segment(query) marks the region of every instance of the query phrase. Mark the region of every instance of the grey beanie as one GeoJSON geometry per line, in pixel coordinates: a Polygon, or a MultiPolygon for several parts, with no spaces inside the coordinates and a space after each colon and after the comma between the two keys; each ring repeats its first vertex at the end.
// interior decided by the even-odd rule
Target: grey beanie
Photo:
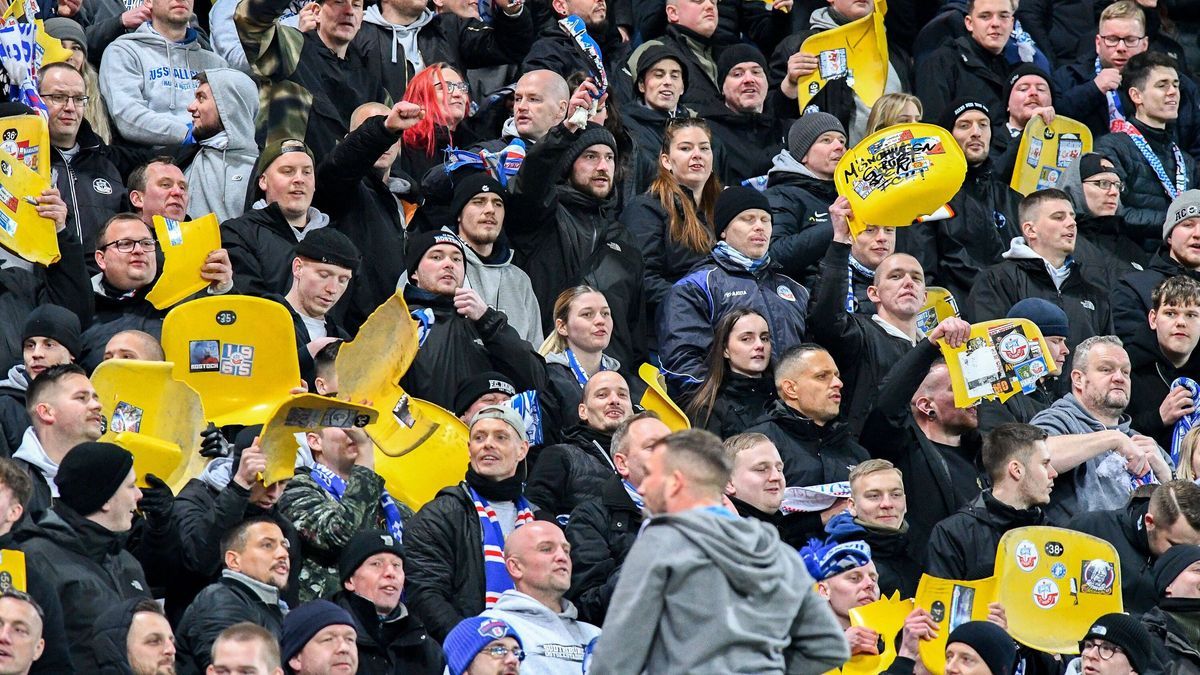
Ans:
{"type": "Polygon", "coordinates": [[[845,136],[846,132],[841,122],[834,115],[824,112],[813,112],[804,115],[791,124],[788,134],[788,150],[797,162],[802,162],[811,147],[823,133],[834,131],[838,132],[845,136]]]}
{"type": "Polygon", "coordinates": [[[73,19],[66,17],[61,17],[57,16],[44,20],[44,29],[49,36],[61,40],[65,39],[75,41],[83,50],[86,57],[87,52],[87,41],[83,29],[79,23],[73,19]]]}
{"type": "Polygon", "coordinates": [[[1163,228],[1163,240],[1167,239],[1174,228],[1181,222],[1190,218],[1200,217],[1200,190],[1192,189],[1183,192],[1172,201],[1168,209],[1163,228]]]}

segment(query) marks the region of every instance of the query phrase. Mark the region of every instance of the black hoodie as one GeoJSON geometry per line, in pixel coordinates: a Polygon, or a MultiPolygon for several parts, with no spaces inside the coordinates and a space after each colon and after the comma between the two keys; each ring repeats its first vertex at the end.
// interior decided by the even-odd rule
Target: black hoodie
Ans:
{"type": "Polygon", "coordinates": [[[994,498],[991,490],[985,490],[970,503],[935,526],[930,537],[925,571],[932,576],[947,579],[975,580],[992,576],[997,546],[1005,533],[1018,527],[1048,525],[1044,511],[1039,507],[1017,509],[994,498]]]}

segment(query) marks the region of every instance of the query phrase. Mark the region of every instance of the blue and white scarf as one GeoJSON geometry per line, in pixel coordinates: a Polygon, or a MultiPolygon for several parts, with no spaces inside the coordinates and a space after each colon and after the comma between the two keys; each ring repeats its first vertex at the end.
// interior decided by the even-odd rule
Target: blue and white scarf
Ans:
{"type": "Polygon", "coordinates": [[[450,147],[446,148],[447,161],[444,167],[445,174],[451,174],[459,168],[468,167],[484,170],[506,189],[511,178],[517,174],[524,161],[526,154],[526,146],[523,140],[514,137],[505,148],[497,153],[484,149],[477,153],[450,147]]]}
{"type": "MultiPolygon", "coordinates": [[[[482,535],[485,581],[485,608],[490,608],[494,606],[503,592],[515,588],[504,562],[504,534],[496,514],[487,501],[469,485],[467,489],[472,499],[482,527],[482,535]]],[[[520,527],[534,520],[529,504],[522,495],[516,502],[517,514],[515,527],[520,527]]]]}
{"type": "MultiPolygon", "coordinates": [[[[576,378],[581,388],[585,387],[590,378],[580,364],[569,347],[564,352],[569,367],[576,378]]],[[[602,359],[599,372],[606,370],[602,359]]]]}
{"type": "Polygon", "coordinates": [[[854,292],[854,283],[853,276],[855,271],[873,280],[875,276],[875,272],[858,261],[851,255],[848,256],[848,284],[846,300],[846,312],[851,313],[858,312],[859,304],[854,292]]]}
{"type": "Polygon", "coordinates": [[[645,504],[644,500],[635,487],[626,479],[622,479],[623,486],[627,494],[639,511],[645,511],[645,504]]]}
{"type": "Polygon", "coordinates": [[[753,274],[770,264],[770,258],[769,254],[757,259],[750,258],[739,251],[730,245],[725,241],[719,241],[713,250],[713,255],[719,259],[736,265],[753,274]]]}
{"type": "Polygon", "coordinates": [[[1191,393],[1192,401],[1196,411],[1180,418],[1176,423],[1173,430],[1170,451],[1170,455],[1173,466],[1178,467],[1180,463],[1180,450],[1182,442],[1187,433],[1200,421],[1200,384],[1190,378],[1181,377],[1174,380],[1170,385],[1171,392],[1178,387],[1184,387],[1191,393]]]}
{"type": "MultiPolygon", "coordinates": [[[[310,475],[314,481],[339,502],[341,501],[347,487],[346,482],[329,468],[317,462],[311,470],[310,475]]],[[[389,493],[384,489],[380,499],[380,507],[384,515],[386,523],[386,529],[399,540],[403,541],[403,524],[400,512],[395,502],[389,493]]]]}
{"type": "MultiPolygon", "coordinates": [[[[1107,104],[1108,114],[1108,118],[1111,130],[1112,125],[1118,120],[1125,121],[1121,103],[1116,91],[1105,92],[1107,104]]],[[[1098,76],[1102,69],[1099,57],[1095,59],[1095,72],[1098,76]]]]}
{"type": "Polygon", "coordinates": [[[1153,170],[1170,198],[1174,199],[1187,189],[1188,180],[1187,171],[1180,148],[1176,143],[1170,141],[1170,147],[1175,159],[1176,168],[1174,184],[1169,180],[1164,166],[1140,131],[1131,123],[1125,120],[1117,120],[1112,123],[1112,132],[1117,133],[1126,133],[1153,170]]]}

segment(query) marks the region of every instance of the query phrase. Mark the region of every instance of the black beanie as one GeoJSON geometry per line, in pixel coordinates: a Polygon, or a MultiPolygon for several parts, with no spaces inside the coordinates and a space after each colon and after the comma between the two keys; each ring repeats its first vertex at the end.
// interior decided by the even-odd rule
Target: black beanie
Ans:
{"type": "Polygon", "coordinates": [[[320,263],[333,265],[347,269],[353,272],[357,271],[361,258],[359,250],[347,236],[340,232],[326,227],[308,233],[294,248],[294,255],[312,260],[320,263]]]}
{"type": "Polygon", "coordinates": [[[1032,75],[1042,78],[1047,85],[1051,98],[1051,104],[1055,96],[1055,88],[1052,79],[1046,72],[1036,65],[1031,63],[1023,63],[1012,71],[1008,79],[1004,98],[1005,106],[1018,80],[1026,76],[1032,75]]]}
{"type": "Polygon", "coordinates": [[[570,168],[578,157],[589,147],[599,144],[606,145],[612,149],[615,154],[619,154],[616,139],[608,129],[595,123],[589,123],[586,128],[579,131],[565,153],[555,175],[546,177],[547,180],[556,180],[566,176],[570,168]]]}
{"type": "Polygon", "coordinates": [[[342,550],[338,563],[339,579],[343,583],[353,575],[366,559],[378,553],[385,552],[392,553],[403,559],[404,551],[401,541],[389,532],[382,530],[364,530],[355,534],[342,550]]]}
{"type": "Polygon", "coordinates": [[[955,100],[947,107],[938,121],[938,125],[947,130],[953,130],[956,122],[959,117],[970,110],[977,110],[981,112],[986,116],[990,118],[990,111],[985,104],[973,98],[964,97],[955,100]]]}
{"type": "Polygon", "coordinates": [[[134,459],[130,452],[113,443],[103,442],[86,442],[75,446],[68,452],[60,464],[54,480],[59,490],[59,500],[81,515],[86,516],[96,512],[116,494],[132,468],[134,459]]]}
{"type": "Polygon", "coordinates": [[[79,319],[74,313],[58,305],[46,304],[37,307],[28,315],[23,327],[21,337],[22,343],[32,337],[40,337],[53,339],[63,346],[74,357],[79,358],[81,347],[81,331],[79,319]]]}
{"type": "Polygon", "coordinates": [[[1141,621],[1127,614],[1121,613],[1111,613],[1098,617],[1082,640],[1098,638],[1118,646],[1126,656],[1133,670],[1139,673],[1148,673],[1155,660],[1151,650],[1151,637],[1141,621]]]}
{"type": "Polygon", "coordinates": [[[421,260],[429,249],[440,244],[448,244],[457,247],[465,258],[465,252],[463,243],[456,234],[441,230],[418,233],[409,239],[405,254],[405,260],[406,274],[410,277],[415,273],[421,260]]]}
{"type": "Polygon", "coordinates": [[[1115,167],[1107,168],[1102,165],[1102,161],[1108,159],[1096,152],[1090,152],[1081,156],[1079,160],[1079,169],[1081,181],[1085,181],[1094,176],[1101,173],[1117,173],[1115,167]]]}
{"type": "Polygon", "coordinates": [[[963,643],[973,648],[988,667],[993,675],[1012,675],[1017,656],[1017,648],[1011,637],[1000,627],[988,621],[971,621],[960,625],[951,632],[946,644],[963,643]]]}
{"type": "Polygon", "coordinates": [[[460,215],[463,208],[477,195],[481,193],[493,193],[498,195],[503,202],[507,202],[508,194],[506,189],[486,172],[470,174],[456,183],[452,200],[450,204],[450,214],[455,220],[460,215]]]}
{"type": "Polygon", "coordinates": [[[671,59],[678,63],[682,71],[682,79],[685,92],[688,85],[688,70],[684,60],[675,49],[661,44],[655,44],[647,48],[639,57],[637,61],[637,70],[634,84],[642,83],[647,72],[656,64],[665,59],[671,59]]]}
{"type": "Polygon", "coordinates": [[[280,656],[288,671],[291,672],[291,667],[286,665],[290,659],[300,653],[310,640],[319,632],[327,627],[337,625],[355,626],[354,620],[347,610],[327,600],[315,599],[299,606],[288,613],[283,621],[280,633],[280,656]]]}
{"type": "Polygon", "coordinates": [[[1200,545],[1174,544],[1163,555],[1158,558],[1154,565],[1153,570],[1155,577],[1155,587],[1159,598],[1163,597],[1166,589],[1187,567],[1200,560],[1200,545]]]}
{"type": "Polygon", "coordinates": [[[714,210],[714,234],[719,238],[731,221],[744,211],[751,209],[760,209],[770,213],[770,205],[765,195],[754,188],[745,186],[734,186],[721,192],[717,198],[714,210]]]}
{"type": "Polygon", "coordinates": [[[758,64],[766,71],[768,66],[765,58],[759,48],[747,43],[738,43],[725,48],[722,52],[717,62],[717,74],[716,83],[719,88],[723,88],[725,79],[729,72],[737,65],[742,63],[751,62],[758,64]]]}
{"type": "Polygon", "coordinates": [[[511,397],[516,395],[516,388],[509,377],[498,372],[488,371],[470,377],[463,381],[454,396],[453,403],[453,411],[456,416],[464,414],[480,397],[493,392],[505,393],[511,397]]]}

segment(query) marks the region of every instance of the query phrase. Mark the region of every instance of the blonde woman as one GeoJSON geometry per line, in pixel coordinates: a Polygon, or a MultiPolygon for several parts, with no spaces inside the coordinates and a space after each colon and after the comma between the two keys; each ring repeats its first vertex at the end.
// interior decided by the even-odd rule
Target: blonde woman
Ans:
{"type": "Polygon", "coordinates": [[[890,93],[880,97],[872,108],[867,121],[866,135],[870,135],[881,129],[898,124],[904,124],[922,121],[923,113],[923,107],[921,101],[915,96],[904,93],[890,93]]]}

